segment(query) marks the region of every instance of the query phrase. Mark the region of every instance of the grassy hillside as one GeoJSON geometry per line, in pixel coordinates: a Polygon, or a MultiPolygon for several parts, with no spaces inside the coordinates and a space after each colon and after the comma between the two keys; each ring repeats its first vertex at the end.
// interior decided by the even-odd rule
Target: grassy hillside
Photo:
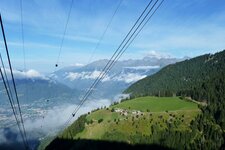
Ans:
{"type": "MultiPolygon", "coordinates": [[[[125,142],[131,144],[151,144],[155,143],[154,140],[158,138],[157,133],[168,130],[173,126],[173,132],[190,132],[190,123],[200,112],[197,106],[197,104],[189,101],[182,100],[177,97],[166,98],[162,97],[161,98],[153,97],[144,97],[125,101],[107,108],[98,110],[88,114],[81,117],[76,121],[57,138],[64,139],[71,139],[76,140],[80,139],[103,140],[108,141],[125,142]]],[[[170,145],[171,148],[175,146],[170,145]]]]}
{"type": "Polygon", "coordinates": [[[126,101],[117,105],[113,106],[113,108],[131,109],[143,111],[159,112],[167,110],[168,111],[187,110],[197,109],[197,105],[189,102],[190,101],[184,101],[177,97],[151,97],[147,96],[149,97],[142,97],[126,101]]]}

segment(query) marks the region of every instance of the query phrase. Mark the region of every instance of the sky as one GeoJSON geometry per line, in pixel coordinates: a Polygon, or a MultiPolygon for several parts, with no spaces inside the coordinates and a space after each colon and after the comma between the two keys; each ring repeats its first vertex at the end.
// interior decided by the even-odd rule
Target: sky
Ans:
{"type": "MultiPolygon", "coordinates": [[[[123,56],[121,60],[130,59],[139,59],[149,55],[160,55],[180,58],[186,56],[193,57],[207,53],[214,53],[225,49],[225,32],[224,28],[225,22],[225,0],[165,0],[163,4],[123,56]]],[[[22,15],[23,13],[24,41],[24,54],[23,51],[21,21],[21,13],[20,0],[0,0],[0,10],[3,21],[10,54],[13,67],[17,69],[34,69],[44,73],[55,71],[55,65],[60,49],[60,45],[65,28],[71,2],[71,0],[22,0],[23,4],[22,15]],[[26,67],[24,67],[24,57],[25,61],[26,67]]],[[[110,19],[121,0],[74,0],[71,12],[59,61],[59,65],[58,69],[67,66],[79,64],[86,64],[94,60],[110,58],[123,39],[148,3],[150,0],[123,0],[106,33],[102,41],[92,57],[91,56],[110,19]]],[[[0,36],[0,50],[5,62],[6,59],[2,36],[0,36]]]]}

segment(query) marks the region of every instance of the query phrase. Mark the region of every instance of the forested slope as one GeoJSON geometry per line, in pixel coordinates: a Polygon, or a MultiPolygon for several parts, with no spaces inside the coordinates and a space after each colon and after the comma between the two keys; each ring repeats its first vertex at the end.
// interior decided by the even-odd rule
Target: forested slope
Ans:
{"type": "Polygon", "coordinates": [[[209,54],[201,56],[172,65],[167,66],[160,71],[154,75],[141,80],[129,87],[125,92],[128,93],[135,97],[146,95],[168,96],[175,95],[185,97],[189,97],[196,100],[205,102],[208,104],[205,106],[201,106],[202,114],[198,116],[191,126],[193,132],[199,132],[202,136],[191,140],[195,146],[195,148],[212,149],[224,148],[225,130],[225,51],[222,51],[213,55],[209,54]]]}
{"type": "Polygon", "coordinates": [[[203,82],[207,82],[214,78],[220,77],[224,77],[225,67],[225,51],[223,51],[213,55],[209,54],[204,55],[188,60],[167,66],[157,73],[151,76],[145,78],[137,82],[129,87],[125,92],[127,93],[131,93],[133,96],[154,95],[168,96],[173,94],[177,94],[180,91],[185,90],[189,90],[203,86],[203,82]]]}

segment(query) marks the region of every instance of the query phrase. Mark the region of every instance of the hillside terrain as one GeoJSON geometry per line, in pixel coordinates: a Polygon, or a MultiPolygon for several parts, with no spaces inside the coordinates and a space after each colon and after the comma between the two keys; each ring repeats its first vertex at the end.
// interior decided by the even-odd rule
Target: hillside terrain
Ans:
{"type": "MultiPolygon", "coordinates": [[[[151,76],[145,78],[133,84],[127,89],[126,88],[125,93],[131,93],[134,97],[145,95],[169,96],[175,95],[175,94],[179,95],[179,92],[187,90],[194,90],[198,88],[206,88],[206,83],[216,78],[220,77],[224,77],[225,67],[225,50],[215,54],[208,54],[193,58],[194,59],[187,60],[173,64],[168,65],[155,74],[151,76]]],[[[195,98],[196,99],[206,100],[206,97],[199,97],[204,94],[199,92],[200,96],[195,98]]]]}
{"type": "MultiPolygon", "coordinates": [[[[60,135],[59,134],[58,139],[77,140],[81,139],[92,140],[96,140],[116,142],[121,142],[128,143],[133,145],[140,144],[161,144],[155,142],[162,137],[158,136],[165,131],[169,130],[174,133],[190,132],[190,124],[194,119],[197,115],[201,113],[197,106],[197,104],[186,100],[182,100],[177,97],[168,97],[170,98],[162,97],[143,97],[135,99],[127,100],[117,104],[113,105],[108,108],[103,108],[92,112],[82,116],[76,121],[60,135]]],[[[55,146],[54,141],[46,148],[51,150],[55,146]]],[[[180,147],[184,144],[185,140],[177,146],[180,147]]],[[[170,148],[174,148],[174,146],[165,145],[170,148]]],[[[167,141],[166,136],[162,140],[167,141]]],[[[62,143],[59,142],[58,144],[63,147],[62,143]]],[[[199,136],[200,134],[196,132],[196,136],[199,136]]],[[[75,145],[71,145],[72,148],[75,145]]]]}
{"type": "Polygon", "coordinates": [[[67,141],[60,142],[61,138],[69,140],[72,147],[74,145],[79,146],[85,143],[94,143],[98,140],[124,142],[132,145],[139,144],[143,144],[152,145],[156,144],[167,148],[180,149],[223,149],[225,146],[225,72],[225,51],[214,54],[207,54],[188,60],[167,66],[155,74],[139,81],[129,87],[125,92],[130,94],[130,100],[114,105],[109,108],[104,108],[82,116],[69,127],[60,135],[48,145],[47,149],[52,149],[61,144],[62,147],[69,146],[67,141]],[[199,109],[191,104],[189,104],[198,101],[199,109]],[[90,138],[96,140],[91,142],[84,140],[90,138]],[[181,100],[174,96],[180,96],[181,100]],[[147,96],[157,96],[158,98],[147,96]],[[193,101],[187,103],[186,100],[193,101]],[[154,99],[158,99],[156,102],[154,99]]]}
{"type": "Polygon", "coordinates": [[[217,149],[225,147],[225,82],[225,50],[214,54],[209,54],[201,56],[188,60],[171,65],[164,68],[157,73],[151,76],[141,80],[130,86],[124,93],[131,93],[132,97],[136,97],[146,95],[170,96],[174,95],[191,98],[207,104],[201,108],[203,114],[198,116],[194,123],[192,129],[202,133],[202,137],[198,140],[195,141],[196,148],[207,149],[217,149]]]}

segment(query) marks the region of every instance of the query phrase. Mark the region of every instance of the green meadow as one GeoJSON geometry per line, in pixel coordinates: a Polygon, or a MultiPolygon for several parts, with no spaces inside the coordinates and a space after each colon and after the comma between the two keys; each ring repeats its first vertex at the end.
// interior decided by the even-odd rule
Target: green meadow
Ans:
{"type": "MultiPolygon", "coordinates": [[[[183,100],[177,97],[141,97],[135,99],[124,101],[118,104],[110,106],[110,107],[91,112],[85,116],[85,120],[84,129],[76,134],[73,134],[73,139],[91,139],[100,140],[121,141],[131,143],[136,143],[135,139],[136,135],[140,136],[152,136],[153,130],[162,131],[167,129],[169,124],[174,125],[174,130],[181,131],[188,131],[190,123],[200,112],[198,108],[197,104],[189,101],[183,100]]],[[[64,138],[71,138],[67,129],[61,136],[64,138]]],[[[76,122],[69,127],[72,132],[74,126],[76,122]]]]}

